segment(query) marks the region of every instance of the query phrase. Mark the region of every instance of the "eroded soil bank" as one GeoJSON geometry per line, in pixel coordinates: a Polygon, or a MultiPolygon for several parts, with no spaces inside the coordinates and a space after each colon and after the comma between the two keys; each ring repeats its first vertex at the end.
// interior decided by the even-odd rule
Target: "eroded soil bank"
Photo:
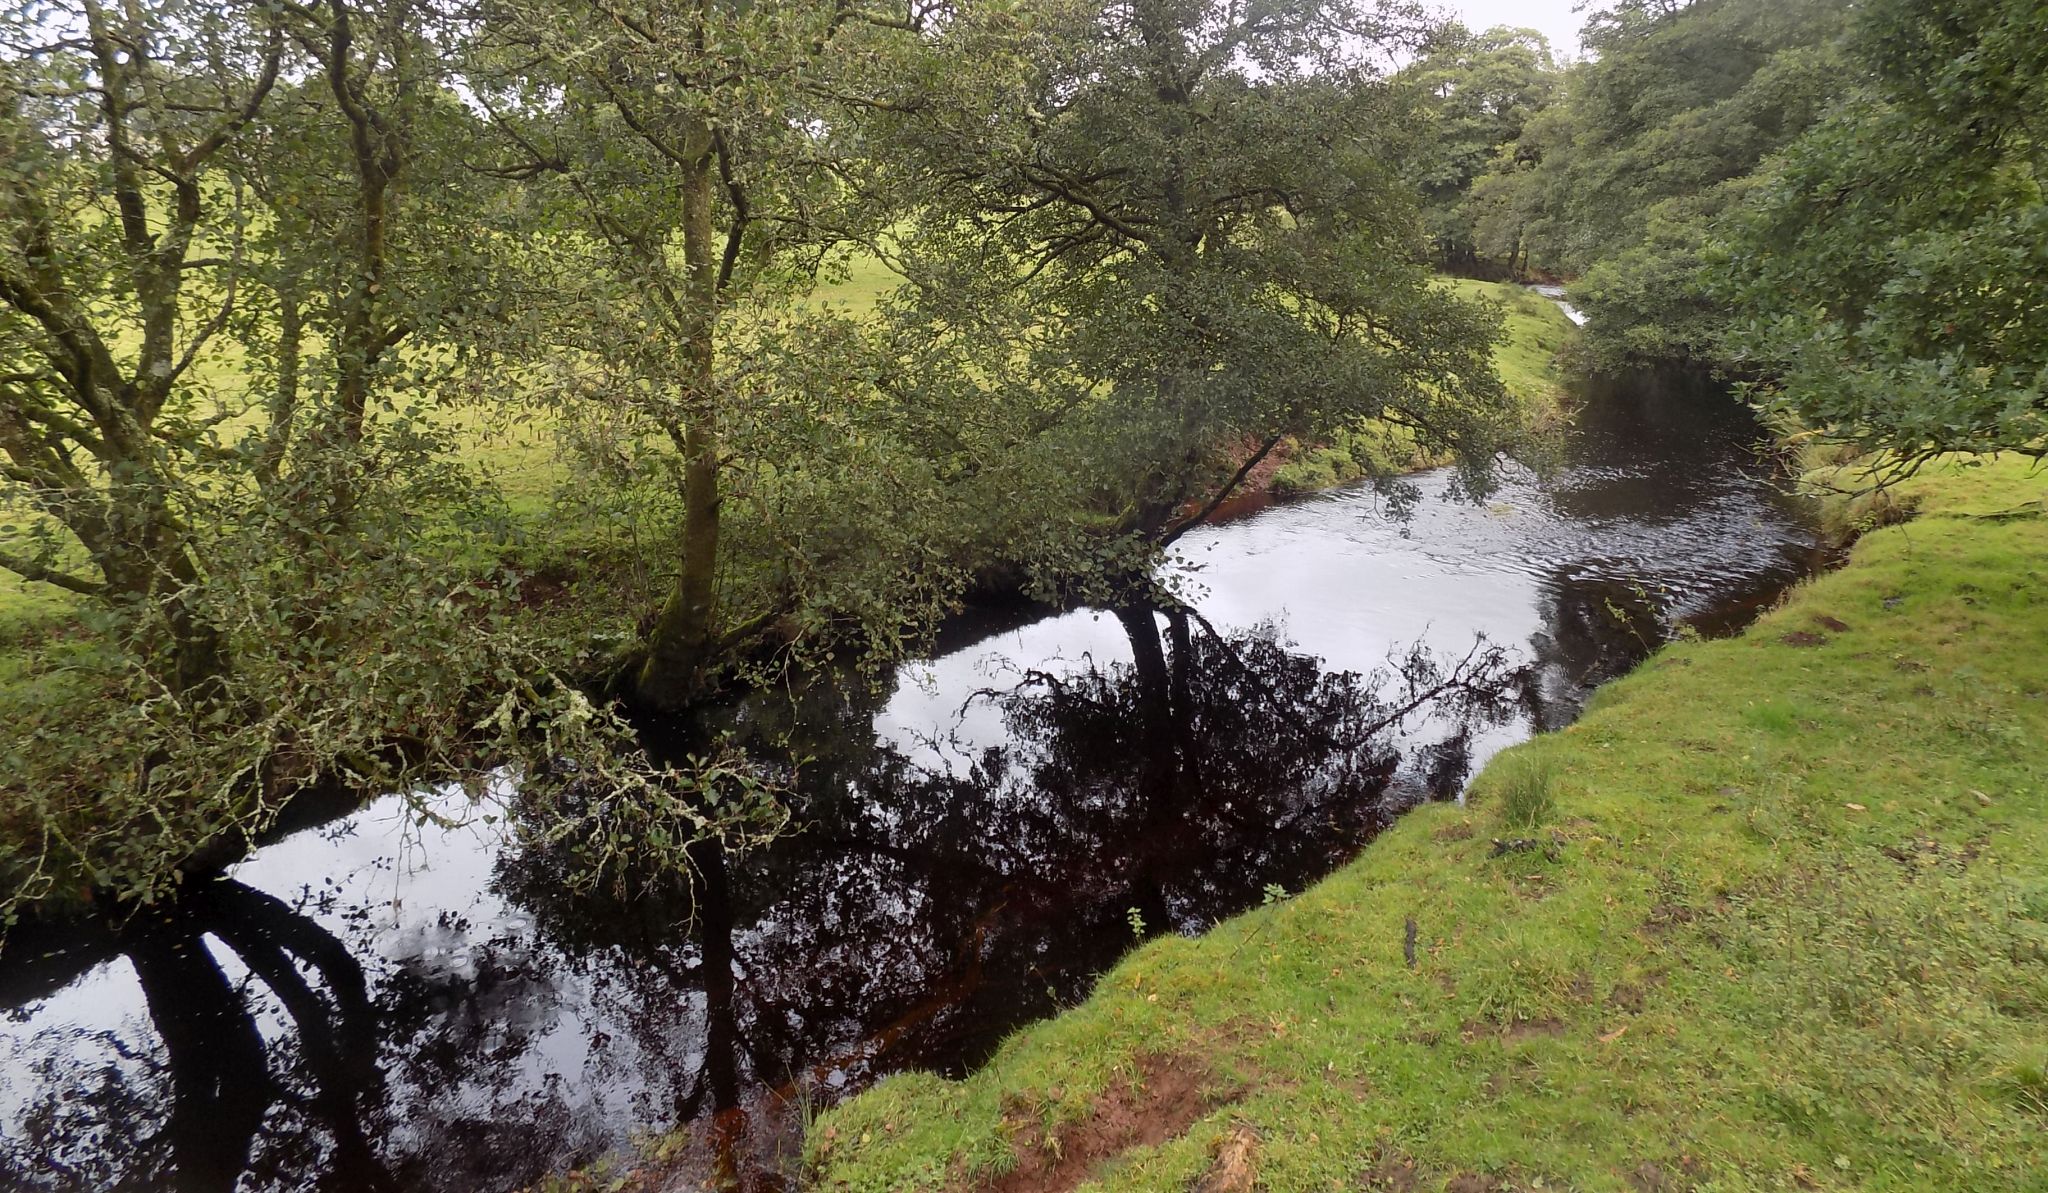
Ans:
{"type": "Polygon", "coordinates": [[[1059,1187],[1174,1191],[1255,1173],[1260,1189],[2015,1189],[2048,1171],[2048,760],[2048,535],[2043,478],[2010,461],[1916,480],[1917,519],[1865,535],[1844,568],[1806,584],[1737,640],[1676,643],[1601,693],[1579,723],[1500,755],[1474,783],[1469,803],[1415,810],[1355,861],[1302,895],[1233,919],[1197,939],[1161,938],[1123,961],[1080,1008],[1020,1032],[971,1078],[901,1075],[823,1117],[809,1138],[813,1180],[823,1189],[881,1190],[1000,1188],[1005,1172],[1059,1173],[1059,1187]],[[1119,1139],[1115,1125],[1162,1098],[1173,1137],[1119,1139]],[[1086,1155],[1082,1175],[1057,1157],[1086,1155]]]}

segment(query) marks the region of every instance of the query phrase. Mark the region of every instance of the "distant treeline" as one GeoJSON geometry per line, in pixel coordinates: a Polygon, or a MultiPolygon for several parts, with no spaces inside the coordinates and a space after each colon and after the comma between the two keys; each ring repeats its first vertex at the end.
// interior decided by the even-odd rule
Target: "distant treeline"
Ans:
{"type": "Polygon", "coordinates": [[[1428,92],[1441,135],[1422,181],[1435,260],[1442,270],[1486,276],[1564,279],[1589,319],[1587,347],[1599,364],[1632,360],[1706,362],[1775,384],[1769,395],[1803,425],[1918,453],[2040,446],[2046,245],[2042,194],[2048,13],[2021,0],[1871,0],[1624,0],[1589,15],[1582,58],[1561,65],[1533,30],[1448,28],[1404,74],[1428,92]]]}

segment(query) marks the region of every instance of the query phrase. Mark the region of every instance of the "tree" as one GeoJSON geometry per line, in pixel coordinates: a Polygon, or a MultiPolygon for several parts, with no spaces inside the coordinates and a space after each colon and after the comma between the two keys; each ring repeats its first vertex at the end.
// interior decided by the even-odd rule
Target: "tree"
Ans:
{"type": "Polygon", "coordinates": [[[1760,164],[1818,118],[1841,78],[1834,45],[1848,7],[1840,0],[1626,0],[1590,14],[1584,40],[1596,56],[1571,66],[1555,99],[1472,187],[1474,233],[1484,252],[1515,254],[1538,272],[1575,278],[1572,299],[1587,315],[1587,341],[1597,362],[1716,360],[1727,309],[1700,285],[1699,265],[1721,219],[1740,205],[1760,164]]]}
{"type": "MultiPolygon", "coordinates": [[[[119,609],[158,681],[181,698],[233,666],[221,629],[198,605],[205,575],[200,508],[217,521],[251,481],[277,486],[295,421],[306,421],[349,458],[304,456],[290,494],[266,492],[261,518],[289,509],[299,520],[347,521],[338,474],[364,465],[372,396],[392,378],[392,353],[429,311],[418,286],[401,298],[391,275],[400,180],[418,151],[412,125],[440,95],[415,9],[405,0],[376,8],[335,0],[317,9],[291,5],[193,9],[176,1],[110,10],[90,0],[11,30],[21,57],[0,70],[0,131],[7,157],[0,188],[10,238],[0,253],[0,438],[10,490],[50,520],[35,526],[36,550],[0,552],[0,566],[119,609]],[[252,403],[266,411],[266,429],[249,444],[232,441],[241,411],[252,403]],[[349,182],[338,200],[326,194],[329,172],[349,182]],[[239,354],[242,377],[218,366],[239,354]],[[286,69],[306,82],[279,83],[286,69]]],[[[448,276],[452,264],[440,258],[422,269],[448,276]]]]}
{"type": "Polygon", "coordinates": [[[224,151],[242,135],[276,84],[286,48],[282,20],[254,5],[200,11],[175,0],[108,10],[95,0],[73,6],[11,10],[0,69],[0,212],[7,232],[0,260],[0,438],[7,484],[63,532],[43,534],[35,551],[0,553],[0,564],[28,579],[104,600],[138,619],[161,641],[148,648],[156,676],[173,694],[191,693],[226,666],[220,632],[194,606],[191,589],[198,576],[188,522],[178,507],[183,469],[197,452],[207,413],[193,366],[231,314],[243,257],[243,222],[221,170],[224,151]]]}
{"type": "MultiPolygon", "coordinates": [[[[1321,0],[1222,5],[1200,0],[1137,0],[1134,4],[1046,3],[1021,10],[995,5],[964,8],[929,37],[929,59],[904,90],[920,100],[886,135],[920,208],[886,249],[912,283],[895,321],[911,363],[954,354],[989,409],[1034,434],[1018,451],[1055,464],[1033,474],[1070,495],[1052,505],[1094,509],[1105,528],[1140,544],[1168,544],[1215,509],[1284,438],[1316,439],[1367,418],[1408,427],[1428,446],[1458,450],[1477,477],[1509,426],[1511,405],[1490,368],[1494,318],[1431,285],[1410,180],[1424,129],[1411,91],[1389,85],[1366,58],[1410,28],[1396,19],[1321,0]]],[[[1110,554],[1109,563],[1142,569],[1143,555],[1110,554]]]]}
{"type": "MultiPolygon", "coordinates": [[[[1522,138],[1528,122],[1550,103],[1560,78],[1545,38],[1534,30],[1497,27],[1476,35],[1455,22],[1432,36],[1427,54],[1397,77],[1425,91],[1434,127],[1422,179],[1425,216],[1440,268],[1471,272],[1481,267],[1477,224],[1487,206],[1473,190],[1473,183],[1522,138]]],[[[1510,270],[1516,266],[1519,244],[1503,255],[1510,270]]]]}
{"type": "MultiPolygon", "coordinates": [[[[468,258],[418,249],[446,232],[449,194],[421,200],[407,184],[455,161],[466,118],[449,85],[430,10],[406,0],[236,6],[78,1],[76,7],[32,6],[0,29],[0,362],[0,500],[22,513],[0,565],[79,595],[77,648],[43,661],[59,682],[17,707],[0,759],[9,822],[0,842],[0,924],[51,892],[93,891],[111,900],[160,898],[188,872],[230,862],[295,796],[320,783],[379,792],[518,769],[538,802],[570,783],[608,783],[623,791],[671,790],[679,777],[636,752],[625,725],[562,681],[553,644],[516,616],[516,577],[490,568],[484,492],[429,408],[461,343],[446,331],[474,301],[468,258]]],[[[714,818],[679,810],[660,830],[687,839],[714,818]]]]}
{"type": "Polygon", "coordinates": [[[2048,204],[2042,189],[2048,174],[2048,16],[2032,3],[1974,0],[1933,9],[1899,0],[1880,0],[1857,11],[1849,51],[1865,83],[1842,98],[1823,121],[1793,143],[1760,186],[1715,268],[1725,297],[1754,315],[1732,338],[1744,360],[1772,375],[1759,394],[1768,406],[1801,423],[1871,450],[1886,450],[1901,471],[1943,452],[2014,451],[2039,457],[2048,454],[2048,204]]]}
{"type": "MultiPolygon", "coordinates": [[[[627,685],[641,704],[675,711],[704,694],[730,661],[798,604],[787,593],[739,594],[725,548],[735,469],[807,469],[824,465],[800,450],[781,457],[741,452],[745,429],[805,404],[834,404],[855,381],[827,345],[850,334],[844,326],[790,331],[805,313],[795,306],[828,250],[868,216],[841,180],[839,129],[858,84],[846,77],[879,52],[869,33],[912,28],[920,18],[914,6],[888,15],[841,3],[630,5],[603,1],[529,4],[507,0],[486,10],[487,62],[475,71],[498,143],[491,171],[528,182],[528,215],[548,239],[527,254],[551,281],[542,319],[520,324],[552,359],[555,389],[573,410],[608,412],[634,457],[628,473],[656,472],[672,479],[680,508],[672,583],[647,627],[627,685]]],[[[824,433],[831,416],[805,420],[804,434],[824,433]]]]}

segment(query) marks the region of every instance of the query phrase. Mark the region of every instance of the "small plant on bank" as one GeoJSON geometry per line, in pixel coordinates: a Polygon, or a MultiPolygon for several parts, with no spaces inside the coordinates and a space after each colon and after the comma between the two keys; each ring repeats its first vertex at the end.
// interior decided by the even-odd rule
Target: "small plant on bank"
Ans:
{"type": "Polygon", "coordinates": [[[1494,790],[1500,802],[1503,822],[1509,829],[1532,830],[1550,820],[1555,811],[1555,785],[1558,769],[1554,760],[1544,755],[1519,752],[1502,759],[1494,765],[1499,774],[1494,790]]]}

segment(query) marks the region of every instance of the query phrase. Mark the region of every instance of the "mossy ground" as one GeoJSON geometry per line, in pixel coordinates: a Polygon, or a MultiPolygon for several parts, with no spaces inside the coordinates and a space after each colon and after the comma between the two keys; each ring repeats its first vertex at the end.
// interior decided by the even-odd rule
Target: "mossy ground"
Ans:
{"type": "Polygon", "coordinates": [[[838,1191],[973,1187],[1019,1164],[1020,1148],[1086,1147],[1097,1106],[1130,1103],[1165,1057],[1206,1069],[1214,1107],[1165,1144],[1125,1148],[1090,1166],[1093,1189],[1182,1191],[1251,1133],[1261,1189],[2048,1189],[2048,674],[2048,479],[2010,461],[1927,474],[1913,484],[1919,518],[1864,536],[1844,568],[1805,585],[1740,639],[1676,644],[1601,693],[1579,724],[1506,753],[1475,782],[1468,803],[1414,811],[1346,868],[1300,896],[1231,920],[1198,939],[1156,939],[1107,974],[1086,1004],[1020,1033],[966,1081],[901,1075],[822,1117],[808,1139],[815,1184],[838,1191]],[[1549,800],[1505,788],[1545,783],[1549,800]],[[1496,838],[1535,844],[1501,854],[1496,838]]]}

